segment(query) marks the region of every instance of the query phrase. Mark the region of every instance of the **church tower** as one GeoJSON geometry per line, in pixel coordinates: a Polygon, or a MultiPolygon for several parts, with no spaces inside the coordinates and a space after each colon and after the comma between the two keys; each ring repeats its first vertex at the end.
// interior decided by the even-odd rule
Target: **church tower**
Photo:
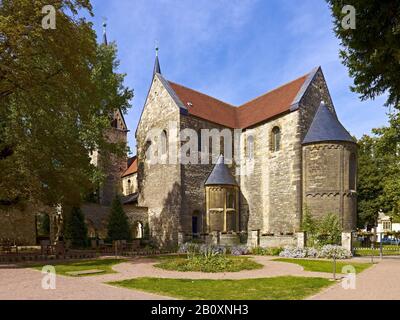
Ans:
{"type": "Polygon", "coordinates": [[[357,145],[354,140],[339,121],[336,116],[327,107],[324,102],[321,102],[308,131],[302,143],[303,155],[303,200],[304,204],[310,211],[313,216],[320,217],[330,213],[337,214],[342,225],[343,231],[351,231],[355,229],[356,225],[356,179],[357,157],[357,145]]]}
{"type": "MultiPolygon", "coordinates": [[[[96,192],[96,196],[97,200],[101,205],[110,206],[114,197],[118,193],[122,193],[122,185],[121,176],[127,168],[127,157],[118,157],[112,153],[108,158],[103,157],[101,150],[96,150],[92,155],[92,163],[101,168],[105,175],[103,183],[101,184],[96,192]]],[[[110,128],[107,130],[106,135],[109,142],[127,144],[127,134],[128,130],[122,111],[118,108],[110,117],[110,128]]],[[[103,26],[103,45],[108,45],[106,33],[106,24],[104,21],[103,26]]]]}

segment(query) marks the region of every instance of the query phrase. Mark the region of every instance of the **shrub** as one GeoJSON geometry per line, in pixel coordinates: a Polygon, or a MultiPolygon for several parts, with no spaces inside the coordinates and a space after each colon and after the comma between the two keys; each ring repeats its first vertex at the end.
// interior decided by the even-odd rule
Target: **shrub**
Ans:
{"type": "Polygon", "coordinates": [[[230,248],[230,253],[235,256],[245,255],[249,254],[249,251],[248,247],[244,246],[234,246],[230,248]]]}
{"type": "Polygon", "coordinates": [[[85,221],[84,216],[80,208],[76,207],[72,207],[71,212],[66,218],[66,222],[65,226],[64,235],[65,240],[70,241],[71,246],[78,248],[86,247],[88,242],[87,233],[87,227],[85,221]]]}
{"type": "Polygon", "coordinates": [[[263,267],[262,265],[246,257],[231,257],[221,254],[217,254],[206,257],[203,255],[198,255],[190,256],[186,259],[182,258],[168,259],[154,266],[167,270],[188,271],[215,272],[235,272],[243,270],[247,270],[258,269],[263,267]]]}
{"type": "Polygon", "coordinates": [[[346,259],[352,257],[351,252],[340,246],[334,245],[326,245],[319,249],[310,247],[308,248],[300,248],[288,246],[284,248],[284,249],[279,255],[280,257],[291,258],[327,258],[332,259],[335,255],[336,259],[346,259]]]}
{"type": "Polygon", "coordinates": [[[143,230],[143,239],[148,240],[149,240],[150,236],[150,229],[149,224],[147,221],[144,225],[143,230]]]}
{"type": "Polygon", "coordinates": [[[204,244],[200,246],[200,248],[199,253],[205,257],[209,257],[217,255],[225,255],[227,252],[227,250],[225,246],[217,245],[210,245],[204,244]]]}
{"type": "Polygon", "coordinates": [[[280,257],[293,258],[303,258],[307,257],[307,252],[306,248],[300,248],[287,246],[284,249],[279,255],[280,257]]]}
{"type": "Polygon", "coordinates": [[[122,204],[120,199],[118,195],[114,199],[112,203],[111,211],[108,222],[108,240],[112,241],[115,240],[126,240],[131,241],[131,232],[128,220],[128,218],[123,210],[122,204]]]}
{"type": "Polygon", "coordinates": [[[303,214],[302,229],[307,235],[307,245],[311,247],[321,247],[328,244],[340,244],[342,228],[341,228],[339,219],[337,215],[330,213],[326,215],[320,219],[314,219],[311,215],[310,211],[306,206],[303,214]]]}
{"type": "Polygon", "coordinates": [[[340,246],[336,245],[324,245],[320,250],[318,256],[322,258],[326,258],[333,259],[333,258],[340,259],[346,259],[352,257],[352,255],[350,251],[340,246]]]}
{"type": "Polygon", "coordinates": [[[333,245],[341,243],[341,234],[342,228],[341,230],[340,222],[337,215],[330,213],[323,217],[321,221],[318,223],[318,227],[317,238],[319,244],[324,245],[329,244],[333,245]]]}
{"type": "Polygon", "coordinates": [[[196,243],[187,242],[182,244],[181,244],[178,249],[178,253],[182,253],[184,254],[191,255],[198,254],[200,251],[200,245],[196,243]]]}
{"type": "Polygon", "coordinates": [[[268,248],[260,247],[254,247],[253,249],[252,247],[251,253],[254,255],[267,255],[278,256],[284,249],[280,247],[272,247],[268,248]]]}

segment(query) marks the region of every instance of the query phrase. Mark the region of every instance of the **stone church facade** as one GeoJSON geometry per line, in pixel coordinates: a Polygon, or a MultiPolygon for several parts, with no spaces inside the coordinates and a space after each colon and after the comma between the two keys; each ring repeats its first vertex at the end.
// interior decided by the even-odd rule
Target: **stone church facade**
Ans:
{"type": "MultiPolygon", "coordinates": [[[[136,132],[137,148],[137,205],[147,209],[151,237],[160,245],[173,245],[197,235],[207,236],[211,233],[219,233],[219,237],[233,238],[241,233],[249,236],[246,241],[251,242],[251,235],[256,231],[266,245],[281,245],[295,242],[295,234],[300,230],[303,212],[307,207],[314,216],[322,216],[331,213],[337,214],[345,231],[354,230],[356,225],[356,180],[357,146],[353,139],[339,121],[321,69],[317,68],[309,73],[240,106],[233,106],[204,94],[167,80],[162,74],[157,56],[152,81],[136,132]],[[168,141],[168,148],[180,148],[186,139],[179,139],[171,144],[169,127],[171,123],[176,124],[177,130],[192,129],[200,134],[202,129],[228,130],[234,135],[235,130],[241,130],[240,160],[229,164],[222,161],[205,164],[172,162],[167,160],[171,153],[166,152],[164,163],[151,164],[146,158],[149,145],[148,131],[161,129],[168,141]],[[243,174],[250,160],[252,170],[243,174]],[[206,184],[209,178],[215,179],[214,184],[206,184]]],[[[205,151],[202,140],[199,144],[199,159],[205,151]]],[[[225,141],[221,139],[222,151],[225,141]]]]}
{"type": "MultiPolygon", "coordinates": [[[[136,156],[128,159],[104,159],[101,152],[94,152],[91,156],[93,164],[103,167],[106,174],[105,183],[96,190],[94,202],[82,205],[88,226],[90,237],[106,238],[106,226],[111,202],[116,194],[122,194],[122,201],[132,227],[133,237],[143,238],[146,225],[151,240],[161,247],[171,246],[195,238],[222,243],[244,243],[268,246],[279,246],[297,243],[296,234],[300,229],[304,209],[309,210],[313,216],[320,217],[332,212],[339,217],[344,231],[353,231],[356,226],[356,196],[357,144],[339,121],[321,68],[317,68],[309,73],[264,94],[240,106],[234,106],[199,92],[167,80],[161,72],[157,56],[152,80],[135,135],[137,144],[136,156]],[[188,141],[186,136],[180,134],[189,129],[197,133],[196,152],[197,161],[186,163],[171,160],[171,150],[180,150],[188,141]],[[154,141],[149,140],[149,132],[155,129],[160,130],[167,143],[160,163],[151,163],[148,158],[148,151],[154,141]],[[217,154],[209,154],[210,143],[221,147],[217,154]],[[215,139],[203,135],[204,129],[221,135],[215,139]],[[228,149],[233,149],[234,158],[225,154],[228,149]],[[205,158],[211,161],[203,165],[200,160],[205,158]],[[238,135],[240,144],[234,144],[238,135]],[[170,139],[176,133],[177,139],[170,139]]],[[[8,213],[0,217],[0,238],[11,238],[17,236],[26,244],[34,244],[37,240],[37,214],[43,211],[50,216],[49,238],[54,240],[54,208],[40,207],[28,210],[30,214],[18,212],[14,214],[8,213]]],[[[126,143],[128,130],[122,113],[116,109],[108,135],[110,140],[126,143]]]]}

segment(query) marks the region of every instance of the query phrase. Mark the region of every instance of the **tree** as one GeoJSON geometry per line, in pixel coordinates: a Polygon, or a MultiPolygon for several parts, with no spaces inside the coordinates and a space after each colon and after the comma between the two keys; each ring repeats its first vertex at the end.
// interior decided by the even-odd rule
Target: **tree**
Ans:
{"type": "Polygon", "coordinates": [[[383,209],[382,199],[385,171],[385,166],[383,160],[377,152],[377,144],[378,138],[365,135],[358,141],[359,148],[358,157],[357,209],[358,215],[358,225],[361,229],[365,227],[370,228],[375,226],[377,221],[379,210],[383,209]]]}
{"type": "Polygon", "coordinates": [[[350,75],[354,80],[354,85],[351,90],[360,94],[362,100],[370,98],[372,99],[388,91],[388,97],[386,105],[392,105],[400,109],[400,2],[395,0],[385,1],[343,0],[327,0],[332,12],[335,34],[340,39],[342,47],[340,51],[340,56],[345,66],[348,67],[350,75]],[[355,8],[356,16],[356,29],[346,29],[342,27],[342,21],[346,14],[342,12],[342,8],[346,5],[351,5],[355,8]]]}
{"type": "Polygon", "coordinates": [[[122,204],[119,196],[117,195],[113,200],[112,204],[111,211],[108,222],[108,240],[131,240],[131,232],[127,216],[123,210],[122,204]]]}
{"type": "Polygon", "coordinates": [[[302,229],[306,234],[307,241],[307,245],[312,247],[317,246],[322,246],[328,244],[336,244],[340,243],[342,228],[339,220],[337,215],[332,213],[327,214],[320,218],[316,218],[312,216],[311,212],[307,206],[305,206],[302,222],[302,229]]]}
{"type": "Polygon", "coordinates": [[[373,137],[364,136],[359,142],[360,146],[358,196],[359,225],[375,226],[379,209],[392,215],[397,215],[400,211],[400,78],[400,2],[395,0],[388,1],[338,0],[327,0],[332,12],[334,24],[334,32],[341,42],[340,56],[344,65],[348,68],[350,76],[354,78],[354,86],[351,87],[352,91],[359,93],[362,100],[373,99],[381,94],[388,93],[386,106],[394,106],[394,109],[389,111],[389,126],[372,130],[373,137]],[[346,29],[342,27],[342,21],[347,13],[341,13],[344,5],[352,5],[356,12],[356,29],[346,29]]]}
{"type": "Polygon", "coordinates": [[[340,244],[341,240],[341,236],[342,228],[337,214],[330,213],[326,215],[319,221],[318,226],[317,240],[323,245],[330,244],[334,245],[335,244],[340,244]]]}
{"type": "Polygon", "coordinates": [[[85,221],[84,215],[79,207],[72,207],[70,214],[66,216],[66,223],[64,231],[64,239],[71,241],[71,246],[78,248],[86,247],[88,239],[87,234],[87,227],[85,221]]]}
{"type": "Polygon", "coordinates": [[[90,0],[21,0],[17,1],[3,0],[0,4],[0,171],[2,175],[0,182],[0,205],[12,206],[29,202],[38,202],[50,205],[68,202],[73,205],[79,202],[82,196],[92,189],[92,184],[101,179],[101,173],[90,162],[89,153],[98,148],[105,154],[113,152],[119,155],[126,154],[125,146],[114,144],[107,141],[107,131],[110,126],[110,118],[116,108],[126,112],[133,92],[123,86],[124,75],[116,73],[115,69],[118,65],[115,45],[97,45],[96,36],[91,23],[81,16],[85,11],[92,15],[90,0]],[[43,16],[42,11],[43,5],[53,5],[56,9],[56,29],[43,29],[41,23],[43,16]]]}

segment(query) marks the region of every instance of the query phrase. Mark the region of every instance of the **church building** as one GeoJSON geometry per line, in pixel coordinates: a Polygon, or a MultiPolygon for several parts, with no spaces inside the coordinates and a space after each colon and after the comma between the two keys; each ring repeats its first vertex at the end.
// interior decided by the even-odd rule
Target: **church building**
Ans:
{"type": "MultiPolygon", "coordinates": [[[[157,55],[152,80],[136,132],[137,154],[135,160],[127,170],[135,179],[134,206],[146,210],[151,239],[162,246],[174,245],[196,237],[205,239],[216,235],[221,243],[251,242],[254,234],[258,234],[258,243],[271,246],[296,244],[296,233],[300,231],[303,212],[307,209],[317,218],[333,212],[337,215],[345,232],[356,228],[356,190],[357,146],[354,140],[338,119],[323,73],[320,67],[239,106],[235,106],[166,79],[161,71],[159,60],[157,55]],[[238,153],[240,160],[225,161],[222,153],[213,164],[168,162],[169,152],[164,149],[166,162],[151,164],[146,158],[149,145],[148,132],[154,129],[161,130],[168,140],[170,123],[175,123],[179,132],[185,129],[192,129],[199,133],[199,158],[205,152],[204,141],[200,136],[203,129],[234,132],[240,129],[241,135],[238,153]],[[251,161],[251,170],[246,170],[249,166],[251,161]]],[[[179,138],[174,147],[180,148],[185,141],[179,138]]],[[[223,151],[226,142],[220,141],[223,151]]]]}

